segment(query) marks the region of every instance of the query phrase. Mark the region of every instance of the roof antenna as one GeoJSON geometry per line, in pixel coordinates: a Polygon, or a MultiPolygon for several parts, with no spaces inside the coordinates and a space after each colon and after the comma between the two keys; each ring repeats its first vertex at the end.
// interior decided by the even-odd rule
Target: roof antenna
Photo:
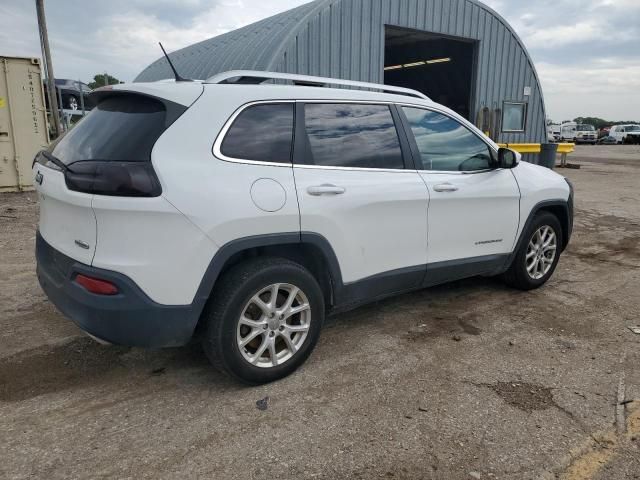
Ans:
{"type": "Polygon", "coordinates": [[[186,79],[180,76],[177,71],[161,43],[162,42],[158,42],[160,47],[161,48],[166,59],[174,74],[176,82],[189,82],[194,81],[190,79],[186,79]]]}

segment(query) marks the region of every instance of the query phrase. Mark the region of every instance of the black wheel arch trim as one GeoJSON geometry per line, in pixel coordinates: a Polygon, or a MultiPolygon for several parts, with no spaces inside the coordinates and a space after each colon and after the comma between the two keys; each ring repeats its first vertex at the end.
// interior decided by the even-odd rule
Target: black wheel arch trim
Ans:
{"type": "Polygon", "coordinates": [[[247,237],[230,241],[222,246],[215,254],[208,267],[197,291],[193,304],[194,308],[201,314],[220,275],[230,259],[235,255],[245,251],[261,247],[309,244],[321,250],[324,256],[328,266],[332,284],[333,294],[343,285],[341,272],[335,252],[326,238],[319,234],[307,232],[282,232],[284,233],[267,234],[247,237]]]}
{"type": "Polygon", "coordinates": [[[510,265],[513,259],[521,247],[523,242],[526,241],[525,234],[536,216],[540,211],[545,210],[551,207],[555,208],[559,207],[563,209],[567,219],[558,219],[566,233],[563,237],[562,250],[563,252],[569,242],[573,228],[573,188],[567,200],[557,199],[541,201],[532,208],[524,224],[514,249],[509,256],[508,264],[504,267],[506,268],[510,265]]]}
{"type": "MultiPolygon", "coordinates": [[[[217,280],[230,259],[241,252],[261,247],[293,245],[311,245],[321,251],[327,266],[331,284],[331,307],[338,311],[389,296],[393,294],[425,287],[448,281],[454,277],[435,275],[438,265],[420,265],[382,273],[351,283],[344,283],[339,262],[330,242],[321,234],[303,231],[259,235],[233,240],[224,245],[216,252],[207,269],[193,301],[192,306],[199,317],[204,309],[217,280]]],[[[510,254],[487,257],[472,258],[451,262],[446,262],[440,267],[462,268],[462,265],[471,264],[463,269],[465,275],[485,274],[491,270],[495,273],[500,273],[508,268],[524,240],[524,234],[538,212],[550,207],[563,208],[566,214],[566,224],[562,226],[568,234],[563,239],[563,250],[571,237],[573,221],[573,190],[567,200],[559,199],[541,201],[532,208],[521,232],[515,248],[510,254]],[[504,261],[503,268],[499,268],[499,261],[504,261]]],[[[455,278],[462,278],[461,274],[455,278]]]]}

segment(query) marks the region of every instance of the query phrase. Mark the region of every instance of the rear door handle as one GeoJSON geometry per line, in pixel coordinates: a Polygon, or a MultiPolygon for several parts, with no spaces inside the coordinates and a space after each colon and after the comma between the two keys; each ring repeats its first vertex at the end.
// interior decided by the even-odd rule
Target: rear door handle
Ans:
{"type": "Polygon", "coordinates": [[[332,195],[337,195],[344,194],[347,190],[344,188],[329,184],[325,184],[318,186],[311,186],[307,188],[307,192],[311,195],[315,196],[332,195]]]}
{"type": "Polygon", "coordinates": [[[442,184],[439,184],[434,186],[434,191],[439,192],[453,192],[458,191],[459,188],[457,186],[450,183],[446,183],[442,184]]]}

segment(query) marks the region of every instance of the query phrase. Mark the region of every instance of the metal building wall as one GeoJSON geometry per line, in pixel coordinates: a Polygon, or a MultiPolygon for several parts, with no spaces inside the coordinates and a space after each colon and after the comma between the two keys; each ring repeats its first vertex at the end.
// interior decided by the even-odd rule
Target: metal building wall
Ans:
{"type": "MultiPolygon", "coordinates": [[[[499,139],[504,142],[546,142],[545,112],[543,96],[533,64],[521,41],[505,21],[491,9],[476,0],[318,0],[236,31],[175,52],[176,63],[181,74],[195,78],[204,78],[223,71],[238,68],[276,71],[324,76],[383,83],[385,25],[416,29],[446,35],[478,40],[474,115],[483,107],[502,108],[502,101],[528,101],[526,129],[524,133],[502,133],[499,139]],[[524,97],[524,87],[531,87],[531,96],[524,97]]],[[[136,81],[153,80],[170,76],[164,60],[159,60],[140,74],[136,81]]]]}

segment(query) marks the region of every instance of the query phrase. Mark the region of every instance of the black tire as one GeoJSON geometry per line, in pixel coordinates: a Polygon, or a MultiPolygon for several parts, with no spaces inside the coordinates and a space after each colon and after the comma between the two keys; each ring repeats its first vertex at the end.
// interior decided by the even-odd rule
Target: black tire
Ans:
{"type": "Polygon", "coordinates": [[[233,267],[218,280],[212,296],[205,310],[203,319],[206,323],[202,345],[207,356],[215,368],[228,375],[249,385],[257,385],[271,382],[288,376],[304,363],[313,350],[319,338],[324,316],[324,298],[320,287],[315,279],[303,266],[284,258],[266,257],[245,261],[233,267]],[[308,332],[304,342],[293,356],[280,365],[264,368],[253,365],[243,355],[238,344],[237,335],[239,321],[245,307],[254,295],[269,286],[278,283],[296,285],[308,299],[311,313],[308,332]]]}
{"type": "Polygon", "coordinates": [[[525,232],[523,232],[523,236],[515,256],[509,268],[503,276],[505,283],[510,286],[522,290],[530,290],[538,288],[545,284],[553,274],[555,270],[559,260],[563,243],[563,232],[558,218],[554,214],[544,211],[535,215],[533,220],[525,232]],[[551,267],[545,275],[538,279],[534,279],[527,271],[526,260],[526,256],[529,243],[535,233],[544,226],[551,227],[556,235],[556,253],[551,267]]]}
{"type": "Polygon", "coordinates": [[[80,104],[78,98],[74,95],[68,95],[64,101],[64,108],[66,108],[72,110],[77,110],[80,108],[80,104]]]}

